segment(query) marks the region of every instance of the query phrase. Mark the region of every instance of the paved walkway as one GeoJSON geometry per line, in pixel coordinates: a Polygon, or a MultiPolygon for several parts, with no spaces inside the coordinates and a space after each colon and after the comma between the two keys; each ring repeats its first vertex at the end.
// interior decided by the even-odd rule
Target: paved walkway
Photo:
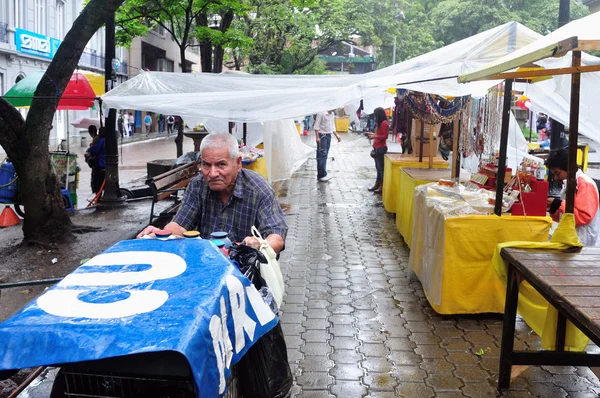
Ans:
{"type": "MultiPolygon", "coordinates": [[[[408,250],[396,229],[394,217],[383,210],[380,196],[366,190],[374,182],[375,171],[367,139],[354,135],[345,136],[341,145],[333,142],[327,171],[334,177],[328,184],[316,181],[316,161],[312,158],[289,180],[279,186],[280,200],[290,227],[281,263],[286,282],[287,294],[281,322],[286,335],[290,364],[296,378],[292,397],[464,397],[495,396],[502,326],[501,315],[467,316],[440,316],[430,308],[419,282],[407,277],[408,250]],[[474,354],[481,349],[485,352],[480,356],[474,354]]],[[[571,397],[596,397],[600,392],[600,382],[588,367],[527,367],[515,380],[506,396],[571,397]]],[[[533,334],[524,322],[519,321],[515,349],[539,349],[539,338],[533,334]]],[[[306,137],[307,143],[312,144],[312,137],[306,137]]],[[[597,347],[591,345],[589,350],[598,351],[597,347]]]]}

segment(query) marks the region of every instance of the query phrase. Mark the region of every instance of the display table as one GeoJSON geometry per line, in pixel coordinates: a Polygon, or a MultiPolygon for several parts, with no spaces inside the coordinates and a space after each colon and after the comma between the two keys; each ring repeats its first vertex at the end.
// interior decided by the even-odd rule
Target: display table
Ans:
{"type": "MultiPolygon", "coordinates": [[[[405,242],[409,248],[411,247],[413,231],[414,211],[414,191],[417,186],[433,182],[437,182],[441,179],[450,179],[451,171],[448,169],[433,169],[411,168],[400,168],[400,186],[402,186],[402,190],[398,192],[398,196],[396,202],[396,227],[403,237],[405,242]]],[[[460,177],[460,181],[463,182],[470,180],[470,173],[461,169],[460,177]]]]}
{"type": "Polygon", "coordinates": [[[436,190],[438,184],[416,187],[414,207],[415,217],[409,265],[421,282],[427,298],[433,309],[441,314],[503,313],[506,289],[491,263],[497,243],[512,241],[518,236],[520,240],[542,242],[547,240],[552,221],[549,217],[519,217],[507,215],[500,217],[493,215],[460,215],[470,211],[470,206],[466,202],[439,194],[436,190]]]}
{"type": "Polygon", "coordinates": [[[245,165],[241,166],[245,169],[251,170],[256,172],[260,174],[266,179],[268,180],[268,175],[266,161],[265,156],[262,156],[251,163],[247,165],[245,165]]]}
{"type": "MultiPolygon", "coordinates": [[[[384,207],[387,212],[392,213],[396,211],[396,203],[400,190],[400,168],[429,168],[428,158],[424,157],[422,162],[419,162],[419,157],[413,155],[394,153],[387,153],[384,158],[384,171],[382,197],[384,207]]],[[[448,168],[450,164],[437,156],[433,160],[433,168],[448,168]]]]}

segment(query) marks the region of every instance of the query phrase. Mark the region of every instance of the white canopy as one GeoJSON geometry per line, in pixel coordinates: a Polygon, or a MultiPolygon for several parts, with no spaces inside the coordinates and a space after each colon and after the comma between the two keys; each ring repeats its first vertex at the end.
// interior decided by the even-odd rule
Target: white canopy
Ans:
{"type": "Polygon", "coordinates": [[[404,62],[363,75],[336,75],[314,76],[286,75],[251,75],[240,73],[204,74],[182,74],[154,72],[142,73],[102,96],[103,101],[110,107],[118,109],[140,109],[168,114],[181,115],[189,124],[209,119],[218,119],[243,122],[259,122],[303,117],[310,114],[341,107],[349,103],[355,103],[364,98],[380,98],[385,101],[385,89],[396,86],[435,94],[457,96],[473,94],[483,94],[495,82],[481,82],[464,85],[458,84],[455,78],[423,83],[407,83],[441,77],[454,77],[475,69],[538,39],[540,35],[517,22],[510,22],[442,48],[404,62]]]}

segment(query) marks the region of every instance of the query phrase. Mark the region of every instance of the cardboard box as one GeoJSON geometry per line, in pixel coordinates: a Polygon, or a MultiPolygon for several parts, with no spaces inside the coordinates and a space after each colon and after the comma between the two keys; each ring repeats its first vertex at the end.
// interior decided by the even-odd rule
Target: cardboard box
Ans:
{"type": "MultiPolygon", "coordinates": [[[[441,126],[441,124],[432,125],[430,124],[425,124],[424,128],[423,139],[423,157],[429,157],[430,152],[430,148],[433,150],[432,155],[435,157],[437,154],[439,145],[439,141],[438,137],[441,126]],[[429,138],[431,129],[433,129],[433,145],[430,145],[429,138]]],[[[411,145],[412,143],[413,153],[415,156],[419,156],[420,152],[420,147],[421,121],[413,118],[412,124],[411,145]]]]}

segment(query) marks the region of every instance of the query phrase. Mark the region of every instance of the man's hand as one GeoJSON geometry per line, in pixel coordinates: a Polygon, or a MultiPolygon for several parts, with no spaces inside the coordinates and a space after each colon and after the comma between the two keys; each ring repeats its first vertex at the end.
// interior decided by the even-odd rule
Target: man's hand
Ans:
{"type": "Polygon", "coordinates": [[[341,138],[336,132],[335,135],[337,139],[338,143],[342,142],[341,141],[341,138]]]}
{"type": "Polygon", "coordinates": [[[155,237],[155,232],[160,231],[160,229],[151,225],[149,225],[136,236],[137,239],[139,239],[145,236],[155,237]]]}
{"type": "MultiPolygon", "coordinates": [[[[171,232],[173,235],[177,235],[181,236],[186,230],[177,223],[172,221],[165,226],[163,230],[171,232]]],[[[145,236],[155,237],[155,232],[160,230],[159,228],[149,225],[141,232],[135,238],[141,238],[145,236]]]]}
{"type": "Polygon", "coordinates": [[[253,247],[254,248],[258,250],[259,248],[260,250],[260,244],[257,238],[256,238],[252,236],[247,236],[242,242],[242,244],[253,247]]]}
{"type": "Polygon", "coordinates": [[[320,144],[320,137],[318,132],[316,132],[316,143],[319,144],[320,144]]]}

